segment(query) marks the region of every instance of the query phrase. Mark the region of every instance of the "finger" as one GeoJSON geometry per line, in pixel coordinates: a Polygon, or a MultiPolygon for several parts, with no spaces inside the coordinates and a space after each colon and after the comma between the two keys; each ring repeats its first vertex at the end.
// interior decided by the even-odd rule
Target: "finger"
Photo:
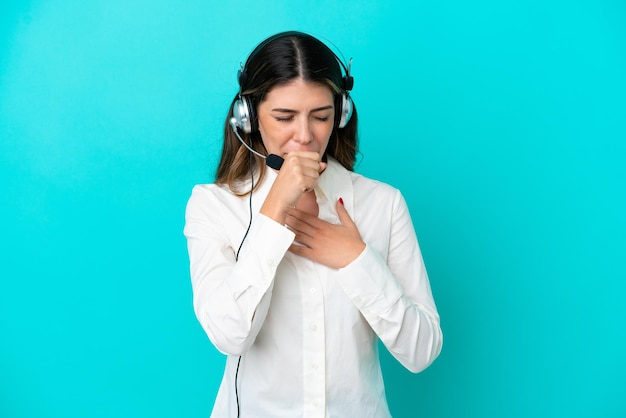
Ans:
{"type": "Polygon", "coordinates": [[[352,219],[348,213],[343,203],[343,201],[341,198],[337,200],[336,205],[336,210],[341,224],[346,225],[354,225],[354,223],[352,219]]]}
{"type": "Polygon", "coordinates": [[[291,244],[298,247],[302,247],[311,248],[315,247],[315,240],[311,237],[305,234],[301,233],[296,233],[294,238],[294,242],[297,242],[297,244],[291,244]]]}
{"type": "Polygon", "coordinates": [[[288,229],[294,233],[294,241],[296,241],[302,243],[307,240],[310,236],[303,231],[299,229],[298,228],[298,227],[286,221],[285,225],[288,229]]]}
{"type": "Polygon", "coordinates": [[[300,210],[296,208],[289,211],[288,216],[295,220],[299,221],[303,224],[308,226],[314,229],[319,229],[323,221],[317,217],[306,212],[300,210]]]}
{"type": "Polygon", "coordinates": [[[298,157],[300,157],[320,162],[321,158],[320,154],[316,152],[312,151],[291,151],[286,154],[288,158],[289,157],[293,156],[298,157]]]}
{"type": "Polygon", "coordinates": [[[295,151],[288,153],[285,157],[285,159],[289,158],[293,158],[295,163],[302,166],[306,166],[312,168],[319,174],[325,170],[327,166],[326,162],[321,161],[321,158],[319,154],[315,152],[303,151],[295,151]]]}
{"type": "Polygon", "coordinates": [[[303,165],[316,168],[319,168],[321,163],[319,154],[315,152],[295,151],[286,154],[285,161],[288,161],[296,165],[303,165]]]}
{"type": "Polygon", "coordinates": [[[306,191],[311,190],[316,187],[320,174],[320,163],[316,161],[308,159],[304,159],[297,157],[293,157],[289,160],[289,164],[284,165],[278,175],[282,178],[290,178],[292,184],[298,184],[301,189],[306,191]]]}
{"type": "Polygon", "coordinates": [[[303,220],[296,217],[290,213],[294,211],[290,211],[287,215],[285,222],[285,224],[297,234],[303,234],[309,236],[314,235],[316,231],[315,227],[303,220]]]}
{"type": "Polygon", "coordinates": [[[289,164],[284,164],[279,173],[280,174],[291,176],[297,176],[302,175],[316,179],[319,177],[319,163],[311,160],[305,160],[296,158],[292,158],[289,162],[289,164]]]}
{"type": "Polygon", "coordinates": [[[306,257],[307,252],[308,248],[305,245],[291,244],[288,250],[293,253],[297,255],[306,257]]]}

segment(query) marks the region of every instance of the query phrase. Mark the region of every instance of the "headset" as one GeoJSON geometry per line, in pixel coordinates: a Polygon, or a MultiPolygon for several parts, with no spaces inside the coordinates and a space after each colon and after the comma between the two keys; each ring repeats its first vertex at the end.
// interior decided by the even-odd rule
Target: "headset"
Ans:
{"type": "MultiPolygon", "coordinates": [[[[250,98],[243,94],[244,88],[248,79],[248,65],[261,50],[270,43],[278,39],[292,36],[301,37],[312,37],[302,32],[292,31],[275,34],[258,45],[247,58],[245,65],[242,65],[237,74],[237,78],[239,86],[239,91],[237,99],[233,105],[233,116],[229,121],[231,128],[241,143],[250,151],[256,155],[266,160],[266,164],[272,168],[279,170],[282,165],[283,159],[276,155],[272,154],[265,156],[252,149],[243,139],[239,134],[239,130],[243,131],[246,135],[258,131],[258,122],[254,104],[250,98]]],[[[334,53],[331,49],[327,47],[336,60],[344,71],[341,87],[343,91],[336,105],[335,126],[340,129],[346,127],[353,113],[353,103],[349,93],[352,89],[354,85],[354,80],[351,74],[351,67],[352,59],[349,60],[347,64],[334,53]]]]}

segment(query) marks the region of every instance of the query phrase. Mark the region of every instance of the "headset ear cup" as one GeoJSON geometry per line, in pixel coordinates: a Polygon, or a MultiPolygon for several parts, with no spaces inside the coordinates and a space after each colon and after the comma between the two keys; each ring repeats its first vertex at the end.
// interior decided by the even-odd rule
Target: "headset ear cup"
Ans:
{"type": "Polygon", "coordinates": [[[341,98],[341,106],[339,115],[340,115],[338,126],[338,128],[345,128],[350,120],[353,110],[353,103],[351,99],[348,94],[344,93],[341,98]]]}
{"type": "Polygon", "coordinates": [[[247,98],[244,96],[236,100],[233,106],[233,117],[234,117],[236,126],[244,132],[244,133],[249,134],[253,132],[257,128],[254,126],[255,122],[255,116],[253,112],[253,108],[247,98]]]}

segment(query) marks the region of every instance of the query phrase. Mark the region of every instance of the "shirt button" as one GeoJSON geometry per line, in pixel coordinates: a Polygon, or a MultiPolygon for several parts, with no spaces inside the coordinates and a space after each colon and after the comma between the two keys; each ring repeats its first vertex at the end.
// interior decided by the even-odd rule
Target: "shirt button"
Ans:
{"type": "Polygon", "coordinates": [[[318,369],[318,365],[315,363],[314,363],[311,365],[312,369],[316,370],[318,369]]]}
{"type": "Polygon", "coordinates": [[[310,327],[310,328],[312,331],[316,331],[317,330],[317,326],[315,324],[311,324],[310,327]]]}
{"type": "Polygon", "coordinates": [[[310,293],[314,293],[316,292],[316,288],[315,287],[311,287],[310,289],[310,293]]]}

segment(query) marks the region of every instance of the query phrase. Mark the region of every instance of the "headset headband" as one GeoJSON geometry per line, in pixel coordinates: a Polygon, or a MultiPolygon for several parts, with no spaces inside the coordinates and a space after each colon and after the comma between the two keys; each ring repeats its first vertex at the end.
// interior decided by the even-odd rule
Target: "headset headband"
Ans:
{"type": "Polygon", "coordinates": [[[238,70],[237,77],[240,88],[240,94],[247,80],[247,70],[248,64],[265,46],[278,39],[291,36],[312,38],[318,41],[328,49],[343,69],[345,76],[342,77],[343,83],[342,87],[345,92],[351,91],[354,85],[354,80],[350,73],[351,71],[352,58],[351,57],[347,64],[330,48],[326,44],[314,37],[305,33],[297,31],[285,31],[271,36],[263,41],[251,52],[246,60],[245,64],[242,64],[240,69],[238,70]]]}

